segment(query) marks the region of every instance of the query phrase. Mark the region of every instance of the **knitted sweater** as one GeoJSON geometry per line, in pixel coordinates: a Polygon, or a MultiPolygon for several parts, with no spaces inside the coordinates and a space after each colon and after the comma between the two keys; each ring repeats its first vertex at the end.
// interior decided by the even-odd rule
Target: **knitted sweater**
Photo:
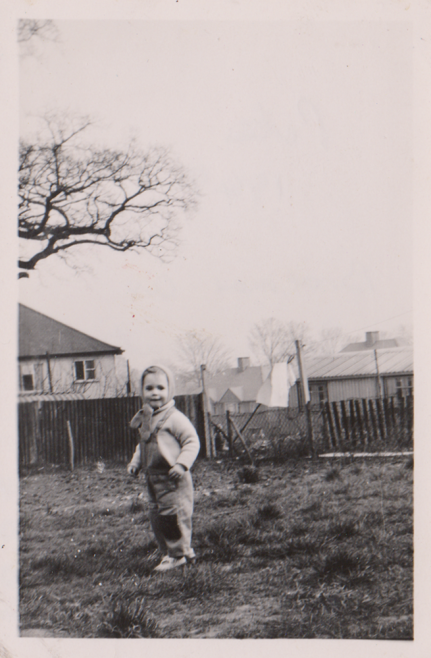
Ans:
{"type": "MultiPolygon", "coordinates": [[[[191,422],[183,413],[176,409],[172,409],[162,426],[157,433],[157,444],[160,455],[164,458],[170,467],[177,463],[185,467],[187,470],[191,468],[198,454],[200,447],[199,439],[195,429],[191,422]]],[[[145,455],[142,455],[142,449],[141,444],[146,444],[142,441],[137,447],[129,466],[139,469],[143,467],[147,468],[152,465],[145,462],[145,455]]],[[[141,410],[134,417],[131,422],[132,427],[140,427],[140,414],[144,419],[144,414],[141,410]]],[[[158,415],[156,412],[151,419],[150,424],[150,430],[152,431],[156,428],[158,421],[158,415]]]]}

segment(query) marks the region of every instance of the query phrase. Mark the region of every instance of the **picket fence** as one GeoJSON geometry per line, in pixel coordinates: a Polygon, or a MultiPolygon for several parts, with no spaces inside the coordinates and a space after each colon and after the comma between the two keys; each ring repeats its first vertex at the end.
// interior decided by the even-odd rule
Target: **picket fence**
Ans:
{"type": "MultiPolygon", "coordinates": [[[[378,452],[392,450],[413,450],[413,396],[405,398],[361,399],[337,402],[325,402],[311,407],[310,417],[313,430],[313,442],[314,454],[337,451],[348,452],[378,452]]],[[[283,457],[311,455],[311,448],[309,440],[307,415],[304,409],[269,409],[261,408],[252,417],[249,413],[212,416],[212,425],[216,433],[215,443],[219,446],[219,451],[229,452],[232,456],[242,454],[248,450],[253,457],[261,456],[277,460],[283,457]]]]}

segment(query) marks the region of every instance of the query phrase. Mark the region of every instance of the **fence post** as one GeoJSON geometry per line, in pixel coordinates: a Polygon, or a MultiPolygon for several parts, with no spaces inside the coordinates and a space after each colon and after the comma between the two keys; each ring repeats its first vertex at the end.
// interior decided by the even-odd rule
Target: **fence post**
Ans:
{"type": "Polygon", "coordinates": [[[331,405],[332,404],[328,401],[326,404],[327,414],[329,422],[330,430],[330,432],[333,438],[334,447],[337,448],[339,444],[335,422],[333,415],[333,411],[331,405]]]}
{"type": "Polygon", "coordinates": [[[362,399],[362,407],[364,419],[365,433],[364,443],[364,447],[366,447],[372,439],[372,431],[371,422],[369,417],[367,401],[366,399],[362,399]]]}
{"type": "Polygon", "coordinates": [[[335,402],[329,403],[332,405],[332,409],[335,422],[335,424],[338,434],[339,439],[338,443],[340,448],[344,449],[344,443],[341,424],[339,411],[336,400],[335,402]]]}
{"type": "Polygon", "coordinates": [[[238,428],[234,420],[230,419],[231,424],[233,427],[242,444],[247,455],[252,465],[254,465],[254,461],[243,436],[241,432],[238,428]]]}
{"type": "Polygon", "coordinates": [[[74,470],[75,456],[75,451],[74,440],[70,422],[71,421],[67,420],[67,427],[69,440],[70,456],[70,464],[72,472],[74,470]]]}
{"type": "Polygon", "coordinates": [[[400,429],[400,438],[403,443],[405,443],[406,439],[406,417],[405,402],[403,397],[399,397],[399,411],[400,425],[399,423],[400,429]]]}
{"type": "Polygon", "coordinates": [[[354,403],[355,405],[355,413],[357,421],[358,428],[358,432],[359,442],[363,447],[365,440],[365,436],[363,424],[362,413],[362,408],[360,402],[360,400],[356,399],[354,403]]]}
{"type": "Polygon", "coordinates": [[[39,448],[41,436],[40,427],[40,422],[42,402],[36,402],[31,404],[33,413],[32,441],[30,445],[30,463],[34,464],[38,463],[39,459],[39,448]]]}
{"type": "Polygon", "coordinates": [[[325,450],[327,446],[334,451],[335,445],[331,433],[330,423],[327,415],[325,403],[322,403],[320,408],[323,420],[322,423],[322,430],[325,450]]]}
{"type": "Polygon", "coordinates": [[[340,404],[341,406],[341,415],[344,432],[344,439],[346,444],[349,445],[350,441],[350,426],[349,419],[346,408],[346,404],[345,400],[341,400],[340,404]]]}
{"type": "Polygon", "coordinates": [[[384,412],[383,406],[381,397],[380,398],[376,400],[376,405],[378,422],[379,428],[381,435],[383,441],[385,441],[387,437],[384,412]]]}
{"type": "Polygon", "coordinates": [[[227,429],[227,433],[229,446],[229,455],[232,459],[233,455],[233,443],[232,430],[232,426],[230,416],[230,412],[228,409],[226,412],[227,429]]]}
{"type": "Polygon", "coordinates": [[[387,437],[385,438],[393,439],[393,428],[391,415],[390,410],[390,402],[388,398],[383,398],[383,407],[385,422],[386,433],[387,437]]]}
{"type": "Polygon", "coordinates": [[[375,409],[373,404],[374,400],[370,399],[368,400],[369,410],[369,414],[371,419],[371,423],[373,430],[373,439],[375,440],[379,440],[380,438],[379,434],[377,418],[375,409]]]}
{"type": "Polygon", "coordinates": [[[357,426],[357,421],[355,413],[355,409],[354,400],[350,399],[349,402],[350,427],[350,433],[352,446],[356,446],[357,426]]]}
{"type": "Polygon", "coordinates": [[[204,375],[206,367],[205,365],[201,365],[200,368],[201,373],[202,391],[202,398],[204,421],[204,431],[205,435],[206,455],[209,460],[215,455],[213,455],[211,435],[208,418],[207,401],[206,395],[205,380],[205,375],[204,375]]]}
{"type": "Polygon", "coordinates": [[[307,437],[310,449],[311,455],[313,457],[315,456],[314,451],[313,431],[309,389],[308,384],[308,380],[306,375],[302,357],[300,341],[299,340],[295,340],[299,372],[302,391],[304,404],[305,404],[307,425],[307,437]]]}
{"type": "Polygon", "coordinates": [[[413,441],[414,415],[414,404],[413,395],[409,395],[406,399],[407,407],[408,430],[408,435],[407,437],[408,441],[413,441]]]}

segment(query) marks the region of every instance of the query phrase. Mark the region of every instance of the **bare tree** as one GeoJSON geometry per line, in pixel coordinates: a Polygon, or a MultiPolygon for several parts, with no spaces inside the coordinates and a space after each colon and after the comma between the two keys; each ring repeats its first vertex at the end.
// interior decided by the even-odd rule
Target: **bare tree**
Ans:
{"type": "Polygon", "coordinates": [[[332,356],[340,352],[352,339],[350,335],[344,333],[340,327],[324,328],[320,333],[319,338],[316,344],[314,352],[319,355],[328,355],[332,356]]]}
{"type": "Polygon", "coordinates": [[[402,338],[406,341],[407,345],[413,345],[413,327],[410,325],[399,325],[398,329],[397,330],[397,335],[402,338]]]}
{"type": "Polygon", "coordinates": [[[58,37],[58,30],[54,22],[51,20],[21,19],[18,21],[17,38],[19,43],[25,43],[31,41],[33,38],[37,37],[44,40],[56,41],[58,37]]]}
{"type": "Polygon", "coordinates": [[[40,261],[54,255],[66,254],[74,247],[85,245],[104,246],[120,252],[143,249],[159,256],[164,255],[175,245],[176,213],[190,208],[194,203],[194,194],[185,174],[171,159],[165,150],[155,148],[145,152],[139,150],[133,141],[125,151],[89,146],[82,141],[82,133],[92,124],[88,118],[65,120],[50,116],[45,119],[45,131],[37,141],[21,140],[19,172],[19,236],[24,247],[24,255],[19,259],[20,276],[34,269],[40,261]]]}
{"type": "Polygon", "coordinates": [[[183,381],[191,381],[199,385],[201,382],[200,366],[205,364],[207,376],[212,376],[217,374],[230,367],[230,354],[219,338],[207,333],[204,329],[199,331],[187,331],[177,336],[178,370],[180,373],[183,381]]]}
{"type": "Polygon", "coordinates": [[[295,340],[300,340],[306,351],[311,351],[314,345],[311,340],[310,331],[305,323],[290,322],[286,323],[276,318],[269,318],[256,323],[251,330],[249,336],[249,342],[255,356],[260,363],[269,365],[271,367],[276,363],[282,362],[288,360],[290,356],[295,355],[295,340]]]}

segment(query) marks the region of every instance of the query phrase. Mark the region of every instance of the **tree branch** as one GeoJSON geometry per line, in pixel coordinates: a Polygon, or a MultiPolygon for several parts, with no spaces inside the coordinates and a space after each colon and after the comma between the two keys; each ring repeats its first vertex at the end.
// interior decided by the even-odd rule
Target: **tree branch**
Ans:
{"type": "Polygon", "coordinates": [[[184,173],[172,163],[164,150],[155,150],[143,153],[132,143],[127,151],[102,150],[89,147],[78,141],[82,133],[92,123],[87,118],[77,125],[72,122],[60,122],[52,116],[45,118],[49,136],[42,141],[32,143],[22,142],[20,146],[19,185],[19,238],[35,246],[42,241],[47,243],[29,258],[21,258],[18,265],[25,270],[33,270],[41,260],[81,244],[91,244],[108,247],[116,251],[125,251],[132,248],[151,249],[156,240],[158,245],[172,238],[175,224],[174,209],[185,211],[195,204],[194,192],[184,173]]]}

